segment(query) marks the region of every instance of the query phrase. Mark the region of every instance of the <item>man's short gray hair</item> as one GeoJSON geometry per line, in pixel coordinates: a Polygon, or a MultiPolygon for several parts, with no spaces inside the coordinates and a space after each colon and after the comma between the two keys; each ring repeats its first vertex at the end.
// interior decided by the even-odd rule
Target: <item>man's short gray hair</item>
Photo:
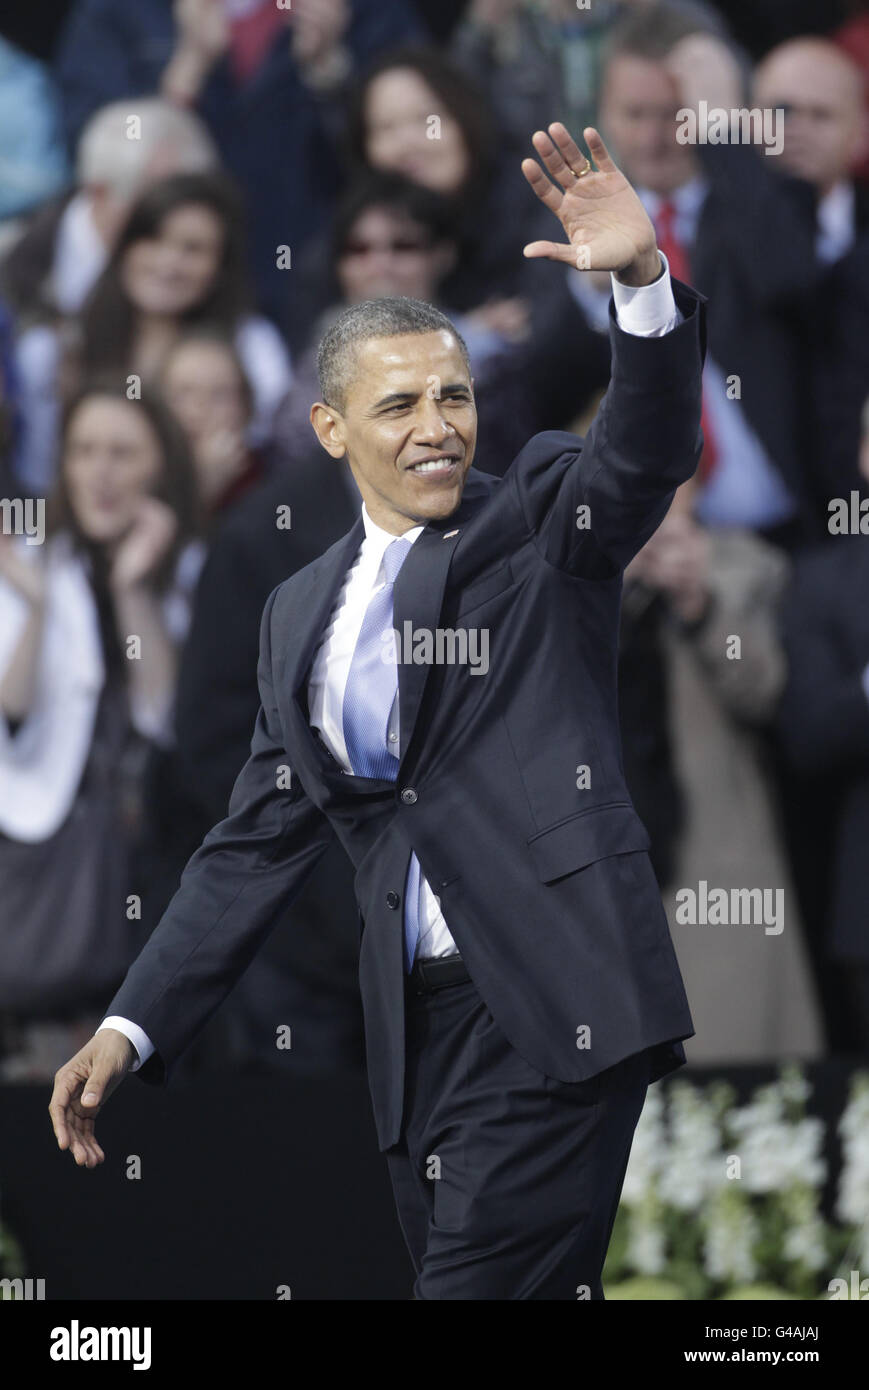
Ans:
{"type": "Polygon", "coordinates": [[[711,34],[727,42],[729,33],[723,19],[702,0],[653,0],[653,3],[630,9],[611,29],[601,49],[601,62],[604,69],[608,68],[614,59],[621,56],[641,57],[653,62],[662,62],[680,41],[695,34],[711,34]]]}
{"type": "Polygon", "coordinates": [[[363,301],[343,311],[325,333],[318,347],[317,367],[322,400],[342,413],[345,408],[347,387],[351,378],[357,346],[370,339],[411,334],[424,334],[446,330],[455,338],[470,375],[470,360],[466,343],[450,319],[433,305],[411,297],[385,297],[380,299],[363,301]]]}
{"type": "Polygon", "coordinates": [[[173,173],[207,172],[218,168],[219,156],[205,124],[194,114],[157,97],[131,97],[106,105],[95,112],[84,127],[76,149],[76,177],[80,186],[107,185],[119,197],[131,197],[157,166],[173,173]]]}

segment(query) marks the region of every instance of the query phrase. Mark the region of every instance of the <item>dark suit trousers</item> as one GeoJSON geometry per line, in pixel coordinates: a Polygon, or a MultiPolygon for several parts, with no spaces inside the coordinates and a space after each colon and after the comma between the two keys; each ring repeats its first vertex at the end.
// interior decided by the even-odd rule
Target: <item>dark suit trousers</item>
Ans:
{"type": "Polygon", "coordinates": [[[601,1272],[622,1187],[633,1135],[645,1099],[649,1073],[648,1053],[640,1052],[582,1082],[561,1082],[544,1075],[522,1059],[497,1026],[471,981],[419,996],[407,989],[405,1117],[400,1142],[385,1151],[400,1221],[416,1272],[414,1299],[541,1299],[552,1300],[603,1299],[601,1272]]]}

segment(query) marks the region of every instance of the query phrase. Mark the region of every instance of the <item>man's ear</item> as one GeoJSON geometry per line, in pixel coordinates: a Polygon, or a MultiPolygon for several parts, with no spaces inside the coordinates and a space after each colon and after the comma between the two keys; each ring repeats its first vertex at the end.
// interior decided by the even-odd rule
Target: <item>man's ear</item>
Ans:
{"type": "Polygon", "coordinates": [[[321,445],[334,459],[343,458],[346,453],[346,444],[344,440],[344,422],[339,412],[322,402],[317,402],[312,405],[309,417],[311,423],[321,445]]]}

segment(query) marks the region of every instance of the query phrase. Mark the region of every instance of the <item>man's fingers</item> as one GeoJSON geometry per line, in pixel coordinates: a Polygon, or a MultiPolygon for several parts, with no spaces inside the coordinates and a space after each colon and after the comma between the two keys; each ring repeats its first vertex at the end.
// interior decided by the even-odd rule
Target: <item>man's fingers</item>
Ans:
{"type": "Polygon", "coordinates": [[[521,162],[521,170],[534,191],[543,203],[553,212],[557,214],[563,194],[545,175],[536,161],[528,157],[521,162]]]}
{"type": "Polygon", "coordinates": [[[551,140],[564,160],[565,164],[577,172],[585,167],[587,157],[570,134],[566,127],[560,122],[552,122],[547,129],[551,140]]]}
{"type": "Polygon", "coordinates": [[[93,1122],[91,1118],[82,1116],[77,1112],[73,1112],[70,1123],[73,1133],[73,1153],[76,1161],[80,1166],[93,1167],[103,1161],[103,1153],[96,1141],[93,1132],[93,1122]]]}
{"type": "MultiPolygon", "coordinates": [[[[577,182],[565,156],[550,134],[542,131],[535,131],[532,137],[532,142],[536,151],[544,163],[550,175],[560,183],[565,190],[577,182]]],[[[577,149],[576,158],[576,173],[585,165],[585,157],[577,149]]],[[[569,145],[576,149],[575,145],[565,131],[569,145]]],[[[553,123],[552,130],[558,128],[553,123]]]]}
{"type": "Polygon", "coordinates": [[[88,1044],[63,1068],[56,1075],[52,1097],[48,1109],[60,1150],[69,1149],[77,1165],[92,1168],[103,1162],[105,1156],[94,1135],[94,1122],[102,1106],[118,1086],[129,1068],[133,1048],[127,1039],[110,1029],[88,1044]]]}
{"type": "Polygon", "coordinates": [[[592,158],[600,171],[607,173],[618,172],[617,167],[612,159],[600,134],[595,127],[587,127],[582,134],[589,148],[592,158]]]}
{"type": "Polygon", "coordinates": [[[536,241],[526,245],[523,249],[523,254],[528,258],[548,258],[568,264],[575,268],[580,268],[578,264],[579,248],[569,243],[557,243],[545,241],[536,241]]]}
{"type": "Polygon", "coordinates": [[[54,1131],[60,1149],[66,1149],[70,1142],[70,1135],[67,1123],[68,1107],[72,1094],[80,1083],[78,1078],[67,1071],[57,1074],[51,1100],[48,1108],[54,1131]]]}
{"type": "Polygon", "coordinates": [[[98,1073],[95,1070],[84,1084],[81,1101],[82,1105],[87,1107],[97,1114],[97,1108],[101,1102],[109,1077],[98,1073]]]}
{"type": "Polygon", "coordinates": [[[112,1074],[95,1069],[90,1071],[86,1062],[77,1066],[73,1063],[56,1076],[52,1097],[48,1109],[60,1151],[70,1150],[77,1164],[91,1167],[103,1161],[104,1155],[93,1134],[94,1119],[101,1105],[112,1074]]]}

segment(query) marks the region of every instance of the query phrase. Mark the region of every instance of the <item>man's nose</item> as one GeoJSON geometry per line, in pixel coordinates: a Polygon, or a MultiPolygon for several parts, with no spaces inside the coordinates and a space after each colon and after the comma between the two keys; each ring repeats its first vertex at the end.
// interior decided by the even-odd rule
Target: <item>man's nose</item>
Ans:
{"type": "Polygon", "coordinates": [[[419,439],[439,445],[446,439],[451,438],[455,433],[455,428],[444,416],[440,403],[437,399],[431,398],[426,401],[418,416],[415,433],[419,439]]]}

